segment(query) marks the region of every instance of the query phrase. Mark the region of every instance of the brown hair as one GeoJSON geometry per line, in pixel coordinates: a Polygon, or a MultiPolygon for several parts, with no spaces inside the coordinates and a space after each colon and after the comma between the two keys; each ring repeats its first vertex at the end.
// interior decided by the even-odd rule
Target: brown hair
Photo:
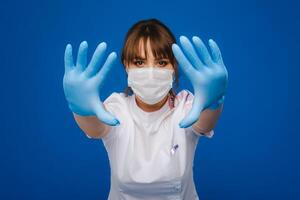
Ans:
{"type": "MultiPolygon", "coordinates": [[[[171,101],[170,107],[174,107],[174,102],[176,94],[176,90],[179,84],[178,64],[173,54],[172,49],[172,44],[177,42],[174,36],[167,26],[160,21],[156,19],[152,18],[153,19],[142,20],[134,24],[129,30],[125,38],[123,47],[121,55],[121,61],[125,67],[131,63],[135,57],[139,57],[139,43],[141,39],[144,43],[144,47],[146,47],[146,43],[149,38],[152,51],[153,55],[157,58],[168,58],[170,61],[173,67],[175,75],[174,86],[169,92],[169,96],[171,101]]],[[[125,91],[126,96],[133,93],[132,89],[128,85],[125,91]]],[[[147,48],[144,48],[146,59],[147,57],[147,48]]]]}

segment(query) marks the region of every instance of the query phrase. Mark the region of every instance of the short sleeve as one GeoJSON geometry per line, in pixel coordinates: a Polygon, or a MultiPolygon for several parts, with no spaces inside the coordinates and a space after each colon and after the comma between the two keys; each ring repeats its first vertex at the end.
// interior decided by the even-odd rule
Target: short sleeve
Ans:
{"type": "Polygon", "coordinates": [[[204,136],[208,138],[212,138],[214,134],[214,130],[212,129],[211,131],[207,132],[198,132],[195,130],[194,129],[192,126],[190,128],[192,132],[194,132],[197,136],[202,137],[200,136],[204,136]]]}
{"type": "MultiPolygon", "coordinates": [[[[191,110],[194,98],[194,95],[190,91],[186,89],[179,92],[176,97],[179,101],[179,102],[183,101],[183,108],[184,116],[186,116],[189,112],[191,110]]],[[[212,130],[208,132],[199,132],[194,129],[193,126],[189,126],[191,127],[187,127],[186,130],[192,132],[197,136],[202,137],[200,136],[204,136],[208,138],[212,138],[214,134],[214,130],[212,130]]]]}

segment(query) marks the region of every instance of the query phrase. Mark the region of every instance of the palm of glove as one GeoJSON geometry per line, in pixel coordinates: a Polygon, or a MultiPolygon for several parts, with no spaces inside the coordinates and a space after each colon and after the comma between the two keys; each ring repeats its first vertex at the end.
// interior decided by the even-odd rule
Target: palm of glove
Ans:
{"type": "Polygon", "coordinates": [[[104,54],[106,49],[106,43],[100,43],[95,51],[90,63],[86,67],[87,59],[87,49],[88,47],[86,42],[82,42],[79,47],[76,65],[73,64],[72,47],[71,45],[67,45],[65,52],[65,73],[63,79],[63,87],[66,99],[67,99],[69,107],[71,111],[79,115],[86,116],[93,115],[97,116],[99,120],[109,125],[115,125],[120,124],[118,120],[104,109],[103,105],[100,99],[100,94],[99,90],[101,87],[107,74],[110,70],[116,58],[115,52],[110,53],[102,67],[99,72],[99,67],[102,62],[104,58],[104,54]]]}
{"type": "Polygon", "coordinates": [[[66,98],[69,104],[70,109],[74,112],[83,116],[91,115],[95,115],[95,110],[94,105],[96,104],[100,104],[101,102],[99,98],[99,96],[97,92],[99,82],[98,84],[95,80],[96,79],[89,78],[83,73],[76,69],[73,70],[65,74],[63,82],[64,89],[66,98]]]}
{"type": "Polygon", "coordinates": [[[172,47],[173,52],[181,68],[185,74],[190,80],[192,84],[194,91],[194,99],[193,103],[192,108],[185,118],[180,122],[180,127],[186,127],[190,126],[198,120],[202,111],[217,101],[224,100],[224,96],[226,91],[228,79],[228,73],[222,59],[221,53],[217,45],[213,40],[209,40],[209,44],[211,51],[211,56],[206,47],[199,37],[194,37],[192,38],[194,45],[185,36],[181,36],[180,41],[182,48],[182,50],[177,44],[173,44],[172,47]]]}

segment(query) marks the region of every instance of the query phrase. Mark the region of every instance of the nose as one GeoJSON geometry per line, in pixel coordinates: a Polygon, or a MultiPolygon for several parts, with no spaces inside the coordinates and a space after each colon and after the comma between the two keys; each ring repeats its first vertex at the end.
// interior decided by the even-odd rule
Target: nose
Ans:
{"type": "Polygon", "coordinates": [[[155,66],[151,66],[149,67],[150,73],[149,74],[151,79],[154,78],[154,71],[153,73],[154,69],[155,66]]]}

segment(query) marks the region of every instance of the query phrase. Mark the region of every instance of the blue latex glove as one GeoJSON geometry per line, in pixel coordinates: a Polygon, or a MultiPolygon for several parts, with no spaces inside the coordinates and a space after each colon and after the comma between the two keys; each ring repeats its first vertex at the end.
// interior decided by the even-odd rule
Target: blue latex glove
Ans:
{"type": "Polygon", "coordinates": [[[73,64],[72,47],[69,43],[66,47],[64,60],[65,62],[65,73],[63,79],[63,87],[64,91],[69,107],[71,111],[79,115],[84,116],[95,116],[104,123],[111,126],[119,125],[119,121],[113,115],[106,111],[100,99],[100,90],[103,84],[104,80],[108,73],[110,71],[117,56],[115,52],[111,52],[106,59],[105,63],[104,60],[105,52],[107,46],[105,42],[100,43],[97,47],[95,51],[89,64],[87,66],[87,55],[88,45],[86,41],[84,41],[80,44],[78,52],[76,65],[73,64]],[[101,64],[103,65],[100,71],[99,69],[101,64]]]}
{"type": "Polygon", "coordinates": [[[228,73],[222,59],[221,53],[218,46],[213,40],[209,39],[209,44],[211,52],[211,55],[206,47],[200,38],[195,36],[192,39],[193,45],[187,37],[181,35],[180,40],[181,48],[176,44],[172,44],[173,53],[178,63],[182,70],[185,74],[190,80],[192,84],[194,91],[194,99],[193,103],[192,108],[185,118],[181,121],[179,125],[182,129],[190,126],[196,122],[199,118],[201,113],[204,109],[209,108],[214,109],[216,104],[214,103],[224,101],[224,97],[227,87],[228,77],[228,73]]]}
{"type": "Polygon", "coordinates": [[[224,94],[221,98],[211,104],[211,105],[207,108],[211,110],[215,110],[219,108],[220,108],[221,104],[223,104],[225,99],[225,98],[224,94]]]}

